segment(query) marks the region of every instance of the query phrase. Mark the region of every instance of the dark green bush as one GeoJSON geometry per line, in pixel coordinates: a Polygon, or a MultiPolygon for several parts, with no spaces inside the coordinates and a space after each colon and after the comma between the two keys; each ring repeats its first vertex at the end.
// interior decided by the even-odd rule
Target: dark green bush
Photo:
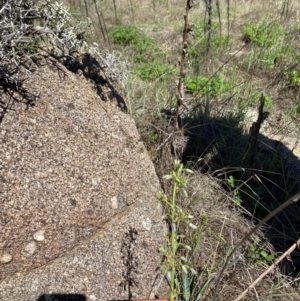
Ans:
{"type": "Polygon", "coordinates": [[[192,76],[186,77],[185,81],[186,87],[189,92],[193,93],[202,92],[200,93],[209,97],[219,95],[230,88],[231,86],[231,82],[227,81],[222,75],[217,75],[209,79],[208,77],[202,76],[192,76]]]}
{"type": "Polygon", "coordinates": [[[113,43],[116,44],[125,46],[133,44],[137,44],[141,39],[141,34],[136,27],[132,26],[118,26],[109,32],[109,33],[113,40],[113,43]]]}

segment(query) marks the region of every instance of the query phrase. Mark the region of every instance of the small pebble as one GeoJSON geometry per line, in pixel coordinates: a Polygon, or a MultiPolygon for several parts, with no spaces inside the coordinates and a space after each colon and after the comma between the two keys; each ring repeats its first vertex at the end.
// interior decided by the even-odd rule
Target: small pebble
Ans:
{"type": "Polygon", "coordinates": [[[7,253],[3,254],[0,258],[0,263],[5,264],[10,262],[11,260],[12,262],[12,255],[11,255],[7,253]]]}
{"type": "Polygon", "coordinates": [[[98,183],[97,179],[92,179],[92,184],[93,186],[97,186],[98,184],[98,183]]]}
{"type": "Polygon", "coordinates": [[[144,216],[140,217],[142,218],[141,224],[142,223],[144,229],[148,231],[150,231],[152,227],[152,220],[151,222],[150,218],[146,217],[148,218],[144,218],[144,216]]]}
{"type": "Polygon", "coordinates": [[[118,209],[118,200],[116,196],[115,196],[111,198],[111,205],[112,209],[118,209]]]}
{"type": "Polygon", "coordinates": [[[37,249],[36,243],[34,242],[32,242],[28,244],[25,246],[26,253],[27,251],[27,256],[29,256],[33,255],[33,254],[37,249]]]}
{"type": "Polygon", "coordinates": [[[33,236],[34,240],[39,241],[39,242],[44,241],[45,237],[44,235],[45,231],[46,230],[40,230],[36,232],[35,232],[33,236]]]}

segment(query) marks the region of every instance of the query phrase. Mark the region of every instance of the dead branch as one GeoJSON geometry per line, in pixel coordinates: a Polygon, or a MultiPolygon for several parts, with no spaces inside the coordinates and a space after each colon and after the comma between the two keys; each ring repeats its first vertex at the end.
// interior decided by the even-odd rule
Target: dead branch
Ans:
{"type": "Polygon", "coordinates": [[[183,41],[183,46],[180,63],[180,69],[177,87],[177,91],[176,95],[177,103],[174,116],[174,131],[178,130],[178,120],[179,110],[182,105],[183,105],[184,101],[184,95],[183,90],[184,92],[183,80],[185,76],[184,66],[185,58],[187,57],[188,53],[188,41],[187,41],[189,32],[192,32],[191,25],[188,20],[189,14],[190,9],[195,5],[195,1],[193,0],[187,0],[186,6],[186,10],[184,16],[184,20],[183,41]]]}
{"type": "Polygon", "coordinates": [[[249,137],[248,141],[249,145],[249,164],[250,168],[253,168],[255,159],[257,152],[258,141],[260,129],[263,122],[267,117],[268,113],[263,111],[264,108],[265,98],[262,92],[260,99],[260,104],[258,110],[258,116],[257,121],[253,123],[249,130],[249,137]]]}

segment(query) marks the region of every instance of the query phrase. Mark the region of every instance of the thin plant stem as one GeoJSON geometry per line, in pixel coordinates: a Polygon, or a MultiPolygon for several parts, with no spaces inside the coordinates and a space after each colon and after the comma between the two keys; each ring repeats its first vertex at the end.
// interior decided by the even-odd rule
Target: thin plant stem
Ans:
{"type": "Polygon", "coordinates": [[[230,29],[230,0],[226,0],[227,4],[227,35],[229,39],[230,29]]]}
{"type": "Polygon", "coordinates": [[[135,23],[135,16],[133,7],[132,0],[129,0],[130,9],[132,17],[133,23],[134,25],[135,23]]]}
{"type": "Polygon", "coordinates": [[[172,210],[171,215],[171,258],[172,263],[171,276],[171,284],[170,301],[173,301],[176,294],[175,289],[175,267],[177,246],[176,235],[176,225],[175,221],[176,217],[176,202],[177,184],[175,181],[173,189],[172,201],[172,205],[171,210],[172,210]]]}
{"type": "Polygon", "coordinates": [[[184,20],[183,41],[183,46],[181,58],[180,63],[180,68],[179,77],[177,83],[177,90],[176,95],[177,103],[174,118],[174,130],[176,131],[178,128],[178,121],[179,109],[183,104],[184,106],[184,92],[183,79],[185,75],[184,66],[185,58],[187,57],[188,53],[188,44],[187,40],[189,31],[191,31],[191,27],[189,23],[189,12],[191,8],[196,4],[193,0],[187,0],[186,5],[186,10],[184,16],[184,20]]]}
{"type": "Polygon", "coordinates": [[[116,5],[116,0],[113,0],[114,7],[115,17],[115,21],[117,25],[118,23],[117,8],[116,5]]]}
{"type": "Polygon", "coordinates": [[[87,1],[85,0],[84,1],[85,9],[86,13],[86,17],[89,18],[89,14],[87,1]]]}
{"type": "Polygon", "coordinates": [[[216,3],[217,10],[219,22],[220,30],[219,28],[220,32],[219,30],[220,39],[222,35],[222,26],[221,17],[220,6],[220,2],[221,1],[217,0],[216,3]]]}
{"type": "MultiPolygon", "coordinates": [[[[177,253],[181,245],[183,245],[183,242],[178,242],[180,237],[177,232],[178,226],[183,222],[189,222],[189,226],[194,229],[198,227],[188,221],[193,217],[184,213],[182,209],[176,204],[178,191],[181,190],[183,191],[185,196],[187,195],[185,188],[186,188],[186,180],[183,174],[186,173],[192,173],[192,171],[183,167],[183,165],[177,160],[175,160],[174,169],[170,174],[164,176],[165,179],[172,179],[172,195],[168,199],[167,195],[161,193],[160,196],[161,200],[167,205],[169,209],[167,215],[169,219],[170,227],[171,232],[169,236],[169,242],[167,248],[163,247],[160,249],[163,254],[167,260],[164,265],[164,271],[167,271],[168,280],[170,285],[170,289],[169,300],[172,301],[180,294],[180,290],[177,282],[178,268],[181,266],[185,273],[187,273],[187,269],[190,269],[193,273],[197,272],[188,265],[186,265],[186,259],[181,259],[184,257],[179,257],[177,253]]],[[[184,245],[190,249],[188,250],[192,249],[188,246],[184,245]]]]}
{"type": "Polygon", "coordinates": [[[207,41],[206,50],[207,54],[209,53],[211,46],[212,27],[212,0],[207,0],[206,2],[208,14],[207,34],[207,41]]]}
{"type": "Polygon", "coordinates": [[[107,43],[106,37],[105,34],[104,27],[102,23],[103,20],[104,22],[103,18],[102,21],[98,10],[98,9],[97,5],[96,0],[94,0],[94,4],[95,8],[98,18],[99,23],[101,30],[103,38],[105,43],[107,43]]]}

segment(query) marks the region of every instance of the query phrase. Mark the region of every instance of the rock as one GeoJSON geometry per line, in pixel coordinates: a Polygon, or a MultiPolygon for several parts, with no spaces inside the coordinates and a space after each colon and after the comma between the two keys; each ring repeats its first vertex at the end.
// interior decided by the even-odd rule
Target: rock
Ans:
{"type": "Polygon", "coordinates": [[[5,253],[2,255],[1,255],[0,259],[0,263],[2,264],[6,264],[12,261],[12,257],[13,258],[11,254],[5,253]]]}
{"type": "Polygon", "coordinates": [[[156,281],[160,280],[157,269],[162,259],[157,249],[164,243],[166,229],[161,219],[161,211],[157,194],[161,188],[153,166],[141,141],[134,122],[130,116],[120,110],[114,102],[114,94],[104,77],[102,91],[111,96],[112,101],[103,102],[89,82],[71,72],[52,58],[45,57],[27,78],[22,87],[30,95],[38,95],[38,100],[29,106],[24,98],[17,96],[12,104],[8,95],[2,95],[1,101],[12,106],[5,113],[0,126],[0,180],[1,184],[0,205],[0,244],[10,247],[3,247],[0,268],[0,300],[5,301],[41,300],[52,299],[62,300],[58,296],[72,294],[83,296],[88,300],[117,300],[128,299],[129,294],[134,298],[145,298],[156,289],[156,281]]]}
{"type": "Polygon", "coordinates": [[[37,249],[37,246],[35,242],[31,242],[25,246],[25,252],[23,253],[27,254],[24,256],[30,257],[34,254],[37,249]]]}
{"type": "Polygon", "coordinates": [[[40,241],[44,241],[45,237],[44,235],[45,231],[46,230],[41,230],[37,231],[35,234],[34,232],[33,238],[37,241],[42,242],[40,241]]]}

